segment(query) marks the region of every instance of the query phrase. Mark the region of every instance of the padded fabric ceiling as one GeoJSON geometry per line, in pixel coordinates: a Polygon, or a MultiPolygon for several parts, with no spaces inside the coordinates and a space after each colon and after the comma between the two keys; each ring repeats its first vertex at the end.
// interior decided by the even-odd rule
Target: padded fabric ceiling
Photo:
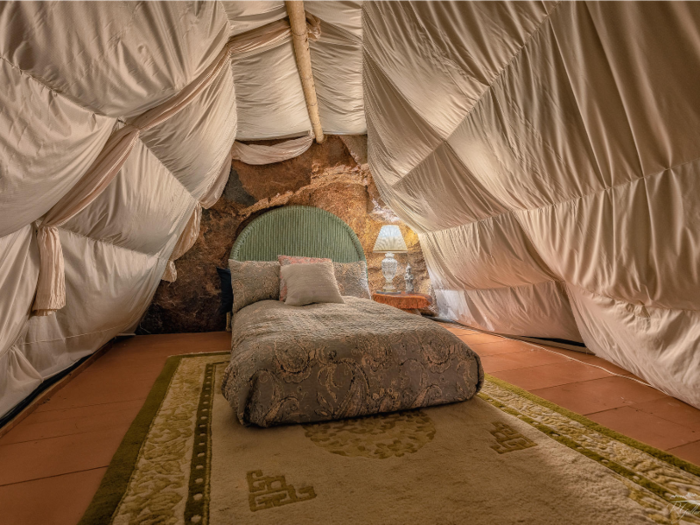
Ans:
{"type": "MultiPolygon", "coordinates": [[[[311,58],[321,120],[325,134],[366,134],[362,84],[362,49],[361,2],[340,1],[336,2],[306,2],[306,12],[321,19],[321,38],[310,42],[311,58]]],[[[291,44],[290,40],[274,48],[233,59],[238,106],[238,139],[242,140],[304,135],[311,127],[291,44]]],[[[283,0],[260,2],[223,2],[231,23],[231,35],[251,30],[286,17],[286,12],[283,0]]]]}
{"type": "Polygon", "coordinates": [[[418,232],[442,314],[473,326],[504,333],[584,341],[591,350],[689,403],[700,406],[700,141],[700,3],[628,2],[499,3],[373,2],[364,5],[364,83],[371,172],[389,206],[418,232]]]}

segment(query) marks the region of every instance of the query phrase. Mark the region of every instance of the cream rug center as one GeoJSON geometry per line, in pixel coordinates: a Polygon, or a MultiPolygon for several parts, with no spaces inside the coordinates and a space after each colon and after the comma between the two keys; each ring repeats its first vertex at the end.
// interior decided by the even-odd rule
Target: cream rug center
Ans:
{"type": "Polygon", "coordinates": [[[435,427],[431,419],[422,410],[391,414],[323,423],[304,426],[305,434],[312,442],[334,454],[350,457],[363,457],[381,459],[415,453],[435,436],[435,427]]]}
{"type": "Polygon", "coordinates": [[[400,413],[310,425],[294,425],[262,429],[241,426],[219,390],[227,355],[172,358],[121,447],[82,523],[153,523],[231,525],[362,524],[568,524],[700,524],[700,511],[692,503],[700,494],[700,468],[638,443],[490,377],[479,396],[467,402],[400,413]]]}

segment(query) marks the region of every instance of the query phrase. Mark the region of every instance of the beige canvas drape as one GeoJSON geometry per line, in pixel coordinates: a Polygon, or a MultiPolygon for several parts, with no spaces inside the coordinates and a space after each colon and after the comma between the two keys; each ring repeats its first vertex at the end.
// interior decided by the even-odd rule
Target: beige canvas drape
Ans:
{"type": "Polygon", "coordinates": [[[174,262],[188,251],[194,244],[199,236],[202,208],[208,209],[216,203],[220,197],[225,187],[231,168],[231,158],[228,156],[217,178],[208,189],[196,205],[188,222],[179,238],[177,243],[170,257],[163,275],[162,280],[169,282],[174,282],[177,278],[177,270],[174,262]]]}
{"type": "Polygon", "coordinates": [[[231,156],[224,165],[219,176],[197,204],[170,257],[163,276],[162,280],[169,282],[175,282],[177,278],[177,270],[174,262],[192,248],[199,234],[202,208],[208,209],[218,201],[225,187],[230,170],[231,159],[239,160],[245,163],[255,165],[264,165],[287,160],[297,157],[307,151],[313,143],[314,138],[312,134],[270,146],[260,145],[251,145],[235,142],[231,152],[231,156]]]}
{"type": "Polygon", "coordinates": [[[174,249],[170,257],[163,275],[162,280],[169,282],[174,282],[177,278],[177,270],[174,261],[186,253],[195,243],[199,234],[201,218],[202,205],[198,202],[195,206],[193,212],[174,249]]]}
{"type": "Polygon", "coordinates": [[[690,404],[700,408],[700,146],[696,137],[700,124],[698,77],[700,66],[700,3],[690,2],[364,2],[363,59],[370,170],[385,202],[418,233],[441,315],[483,329],[511,334],[582,341],[598,356],[612,362],[690,404]]]}
{"type": "MultiPolygon", "coordinates": [[[[40,256],[40,269],[35,299],[32,309],[35,315],[43,316],[51,314],[65,305],[65,273],[63,256],[58,228],[74,217],[94,201],[113,180],[126,161],[140,135],[165,121],[186,107],[215,80],[220,72],[229,65],[231,54],[242,54],[277,44],[291,37],[289,23],[281,20],[230,39],[210,66],[195,80],[173,97],[132,120],[111,135],[98,157],[73,189],[51,208],[38,225],[37,238],[40,256]]],[[[187,225],[185,236],[188,240],[194,230],[187,225]]],[[[318,34],[318,26],[310,26],[310,34],[318,34]]],[[[188,241],[184,241],[177,246],[185,246],[188,241]]],[[[198,232],[199,224],[198,219],[195,226],[198,232]]]]}
{"type": "Polygon", "coordinates": [[[263,145],[246,144],[236,141],[231,150],[232,158],[251,165],[265,165],[280,162],[294,158],[302,154],[308,150],[312,144],[314,139],[313,135],[306,136],[269,146],[263,145]]]}

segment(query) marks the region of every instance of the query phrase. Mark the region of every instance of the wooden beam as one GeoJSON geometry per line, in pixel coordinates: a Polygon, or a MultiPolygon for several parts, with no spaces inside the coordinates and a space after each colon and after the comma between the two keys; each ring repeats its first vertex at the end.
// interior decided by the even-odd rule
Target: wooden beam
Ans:
{"type": "Polygon", "coordinates": [[[290,22],[294,52],[309,115],[316,141],[321,144],[324,140],[324,135],[319,116],[317,99],[311,63],[306,17],[303,0],[287,0],[285,4],[290,22]]]}

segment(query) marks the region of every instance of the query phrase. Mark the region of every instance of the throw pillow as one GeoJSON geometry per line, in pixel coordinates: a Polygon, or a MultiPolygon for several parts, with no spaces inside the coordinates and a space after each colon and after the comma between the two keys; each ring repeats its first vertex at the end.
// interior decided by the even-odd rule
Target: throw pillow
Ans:
{"type": "Polygon", "coordinates": [[[342,296],[352,296],[367,299],[371,299],[371,295],[368,283],[367,273],[367,269],[365,261],[358,261],[350,263],[334,263],[334,271],[340,292],[342,296]]]}
{"type": "Polygon", "coordinates": [[[238,261],[229,259],[229,267],[231,271],[231,280],[233,296],[233,303],[232,314],[237,313],[241,308],[259,301],[279,298],[280,266],[278,262],[252,261],[238,261]]]}
{"type": "MultiPolygon", "coordinates": [[[[328,258],[317,258],[297,256],[278,255],[278,259],[280,266],[283,266],[295,264],[309,264],[325,262],[333,262],[328,258]]],[[[287,287],[284,278],[280,276],[280,291],[279,298],[281,301],[285,301],[287,294],[287,287]]]]}
{"type": "Polygon", "coordinates": [[[280,266],[280,274],[287,284],[287,296],[284,304],[292,306],[302,306],[314,303],[344,303],[335,278],[332,262],[324,263],[298,264],[280,266]]]}

